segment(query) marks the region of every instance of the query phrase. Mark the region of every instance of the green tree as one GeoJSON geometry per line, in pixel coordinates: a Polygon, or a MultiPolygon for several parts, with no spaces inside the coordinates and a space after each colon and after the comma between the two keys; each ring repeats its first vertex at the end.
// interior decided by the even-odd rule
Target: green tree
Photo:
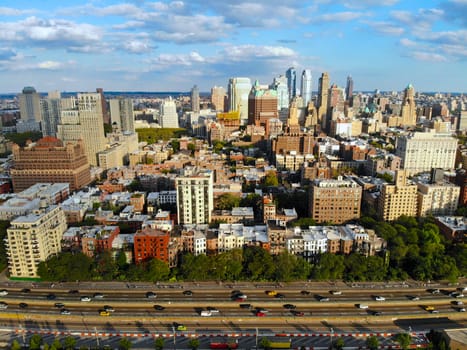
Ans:
{"type": "Polygon", "coordinates": [[[177,139],[172,139],[171,142],[172,149],[174,153],[178,153],[180,149],[180,141],[177,139]]]}
{"type": "Polygon", "coordinates": [[[314,279],[321,280],[334,280],[343,279],[344,269],[345,271],[344,258],[342,255],[337,255],[329,253],[324,253],[319,255],[317,263],[314,266],[312,270],[312,275],[314,279]]]}
{"type": "Polygon", "coordinates": [[[57,350],[59,350],[63,349],[63,346],[59,338],[55,338],[51,345],[51,347],[57,350]]]}
{"type": "Polygon", "coordinates": [[[118,269],[115,259],[114,259],[110,250],[105,250],[97,255],[95,262],[95,267],[94,271],[96,272],[96,278],[100,280],[109,281],[113,280],[117,273],[118,269]]]}
{"type": "Polygon", "coordinates": [[[224,275],[226,280],[234,281],[241,279],[242,275],[243,265],[243,251],[240,249],[234,249],[224,253],[227,258],[228,263],[225,267],[225,273],[224,275]]]}
{"type": "Polygon", "coordinates": [[[401,349],[408,349],[410,344],[411,344],[411,338],[410,334],[406,333],[400,333],[396,335],[395,340],[400,345],[401,349]]]}
{"type": "Polygon", "coordinates": [[[230,193],[226,193],[221,195],[216,199],[215,204],[215,208],[219,210],[230,210],[235,207],[239,207],[240,203],[240,197],[232,194],[230,193]]]}
{"type": "Polygon", "coordinates": [[[191,338],[189,342],[188,341],[188,345],[191,349],[195,350],[198,349],[199,345],[200,347],[200,342],[198,338],[191,338]]]}
{"type": "Polygon", "coordinates": [[[299,227],[304,229],[308,229],[310,226],[314,226],[316,225],[316,221],[312,218],[308,217],[300,217],[292,223],[292,226],[295,227],[299,227]]]}
{"type": "Polygon", "coordinates": [[[379,346],[379,341],[377,337],[375,336],[369,336],[371,337],[367,337],[366,342],[366,346],[371,350],[377,350],[379,346]]]}
{"type": "Polygon", "coordinates": [[[254,281],[265,280],[270,280],[273,278],[275,271],[275,266],[271,254],[264,249],[259,247],[247,247],[244,251],[244,272],[247,278],[254,281]]]}
{"type": "Polygon", "coordinates": [[[14,339],[11,344],[10,346],[11,350],[21,350],[22,348],[22,346],[18,340],[14,339]]]}
{"type": "Polygon", "coordinates": [[[280,184],[279,183],[276,172],[274,171],[268,171],[264,179],[263,183],[265,187],[276,187],[280,184]]]}
{"type": "Polygon", "coordinates": [[[334,341],[332,345],[332,349],[341,350],[345,347],[345,342],[343,338],[339,337],[334,341]]]}
{"type": "Polygon", "coordinates": [[[30,338],[29,347],[32,350],[36,350],[40,349],[42,344],[43,344],[43,340],[42,336],[38,334],[35,334],[30,338]]]}
{"type": "Polygon", "coordinates": [[[122,338],[121,338],[118,344],[119,344],[119,350],[127,350],[131,349],[133,344],[132,344],[130,340],[125,337],[124,337],[122,338]]]}
{"type": "Polygon", "coordinates": [[[63,252],[50,258],[44,262],[40,262],[38,266],[38,273],[41,278],[46,281],[53,281],[62,280],[66,281],[87,280],[91,280],[93,275],[92,270],[92,259],[82,253],[77,253],[63,252]]]}
{"type": "Polygon", "coordinates": [[[74,337],[70,336],[67,336],[64,340],[64,348],[67,350],[71,350],[75,349],[77,342],[77,341],[74,337]]]}
{"type": "Polygon", "coordinates": [[[169,279],[170,271],[168,264],[158,259],[154,259],[156,258],[150,260],[147,264],[147,280],[155,282],[158,281],[166,281],[169,279]]]}
{"type": "Polygon", "coordinates": [[[263,337],[260,341],[260,346],[265,349],[270,349],[271,347],[271,341],[267,338],[263,337]]]}
{"type": "Polygon", "coordinates": [[[155,350],[163,350],[163,349],[165,345],[165,339],[162,337],[157,337],[154,342],[154,344],[155,350]]]}

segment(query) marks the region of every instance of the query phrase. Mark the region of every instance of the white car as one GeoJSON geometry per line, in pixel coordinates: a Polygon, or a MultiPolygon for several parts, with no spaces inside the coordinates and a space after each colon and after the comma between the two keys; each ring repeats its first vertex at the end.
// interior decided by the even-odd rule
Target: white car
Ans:
{"type": "Polygon", "coordinates": [[[92,299],[88,296],[82,296],[80,299],[80,301],[85,302],[90,302],[91,300],[92,299]]]}
{"type": "Polygon", "coordinates": [[[368,309],[369,307],[368,305],[364,304],[357,304],[357,307],[360,309],[368,309]]]}
{"type": "Polygon", "coordinates": [[[0,309],[7,309],[8,308],[8,304],[4,302],[0,302],[0,309]]]}
{"type": "Polygon", "coordinates": [[[375,296],[375,300],[378,301],[385,301],[386,300],[385,297],[381,296],[375,296]]]}
{"type": "Polygon", "coordinates": [[[213,307],[207,307],[207,310],[211,312],[212,313],[219,313],[219,310],[217,308],[213,307]]]}
{"type": "Polygon", "coordinates": [[[4,296],[8,295],[8,291],[4,289],[2,290],[0,290],[0,296],[4,296]]]}
{"type": "Polygon", "coordinates": [[[333,290],[329,292],[333,295],[342,295],[342,291],[337,290],[333,290]]]}

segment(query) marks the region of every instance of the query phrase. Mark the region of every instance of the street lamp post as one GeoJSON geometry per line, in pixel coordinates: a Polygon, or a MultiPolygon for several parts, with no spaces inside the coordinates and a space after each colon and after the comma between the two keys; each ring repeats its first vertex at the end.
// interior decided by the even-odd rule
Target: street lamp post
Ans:
{"type": "Polygon", "coordinates": [[[255,339],[255,346],[257,350],[258,347],[258,329],[256,326],[255,339]]]}
{"type": "Polygon", "coordinates": [[[97,327],[94,327],[95,334],[96,338],[97,347],[99,348],[100,346],[99,342],[99,338],[97,330],[97,327]]]}
{"type": "Polygon", "coordinates": [[[176,348],[176,337],[175,328],[172,324],[173,338],[173,349],[175,350],[176,348]]]}
{"type": "Polygon", "coordinates": [[[330,328],[330,349],[333,349],[333,337],[334,329],[332,328],[330,328]]]}

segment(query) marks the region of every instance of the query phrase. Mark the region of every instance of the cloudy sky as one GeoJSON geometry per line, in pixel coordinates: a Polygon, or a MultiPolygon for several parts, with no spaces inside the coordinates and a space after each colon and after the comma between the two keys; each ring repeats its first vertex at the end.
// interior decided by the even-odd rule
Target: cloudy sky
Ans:
{"type": "Polygon", "coordinates": [[[347,75],[353,75],[355,90],[401,90],[410,82],[418,91],[448,91],[467,92],[467,0],[206,0],[166,1],[68,0],[64,1],[24,0],[6,1],[0,3],[0,92],[18,92],[25,86],[33,86],[39,91],[92,91],[97,87],[115,91],[189,91],[195,83],[203,92],[215,85],[226,87],[229,77],[248,77],[265,85],[292,66],[296,68],[299,76],[304,68],[312,69],[313,89],[317,90],[317,80],[322,72],[328,71],[332,82],[344,87],[347,75]]]}

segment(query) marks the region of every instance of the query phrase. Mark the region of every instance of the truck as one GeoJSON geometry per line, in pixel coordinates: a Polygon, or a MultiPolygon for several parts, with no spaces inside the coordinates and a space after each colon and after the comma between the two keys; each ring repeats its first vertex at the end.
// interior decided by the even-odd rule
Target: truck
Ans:
{"type": "Polygon", "coordinates": [[[291,341],[290,339],[288,340],[279,340],[271,341],[269,347],[272,349],[290,349],[291,347],[291,341]]]}

